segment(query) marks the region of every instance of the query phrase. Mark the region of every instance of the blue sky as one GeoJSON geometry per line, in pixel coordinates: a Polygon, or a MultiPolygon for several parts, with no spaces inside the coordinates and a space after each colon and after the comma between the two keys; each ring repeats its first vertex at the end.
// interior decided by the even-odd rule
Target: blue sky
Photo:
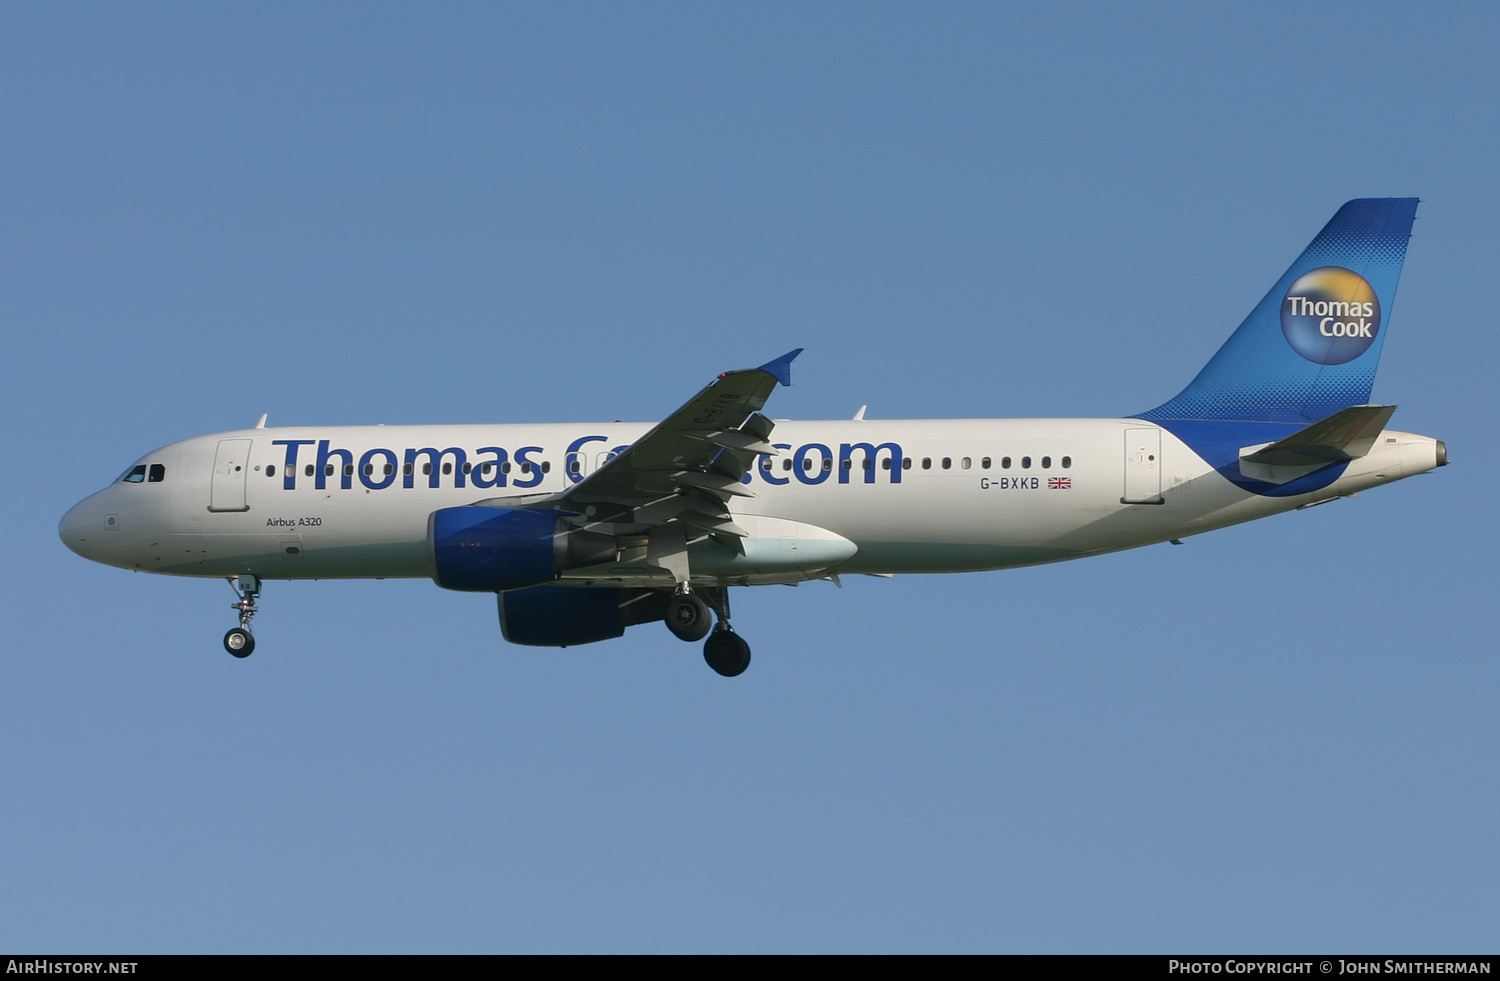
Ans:
{"type": "Polygon", "coordinates": [[[0,387],[12,464],[0,491],[11,526],[0,599],[7,635],[0,673],[0,948],[67,951],[1478,951],[1500,942],[1500,794],[1493,617],[1493,433],[1497,137],[1496,13],[1487,5],[857,5],[12,4],[0,9],[0,387]],[[153,446],[253,424],[500,422],[661,418],[716,373],[806,347],[772,414],[804,418],[1029,416],[1126,415],[1179,391],[1343,201],[1365,195],[1423,198],[1373,397],[1402,405],[1392,425],[1447,440],[1454,466],[1334,504],[1155,548],[1039,569],[738,591],[735,622],[756,650],[752,670],[728,683],[655,624],[610,643],[560,652],[508,647],[489,601],[417,581],[268,583],[250,660],[221,651],[232,595],[222,582],[133,575],[77,559],[55,537],[62,513],[153,446]]]}

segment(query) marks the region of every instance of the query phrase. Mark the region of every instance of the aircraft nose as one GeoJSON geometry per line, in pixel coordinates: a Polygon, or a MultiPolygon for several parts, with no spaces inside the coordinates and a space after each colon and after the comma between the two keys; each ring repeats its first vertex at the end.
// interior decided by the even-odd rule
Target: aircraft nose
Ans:
{"type": "Polygon", "coordinates": [[[84,558],[97,559],[104,535],[118,528],[118,515],[106,514],[101,502],[97,500],[97,494],[75,505],[61,519],[58,530],[59,538],[71,550],[84,558]]]}

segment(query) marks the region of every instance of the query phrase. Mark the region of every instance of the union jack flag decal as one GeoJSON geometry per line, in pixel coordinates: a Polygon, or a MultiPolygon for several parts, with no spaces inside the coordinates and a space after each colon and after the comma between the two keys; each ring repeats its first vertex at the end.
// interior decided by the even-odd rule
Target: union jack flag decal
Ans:
{"type": "Polygon", "coordinates": [[[1051,477],[1048,481],[1048,489],[1071,489],[1072,485],[1072,481],[1070,477],[1051,477]]]}

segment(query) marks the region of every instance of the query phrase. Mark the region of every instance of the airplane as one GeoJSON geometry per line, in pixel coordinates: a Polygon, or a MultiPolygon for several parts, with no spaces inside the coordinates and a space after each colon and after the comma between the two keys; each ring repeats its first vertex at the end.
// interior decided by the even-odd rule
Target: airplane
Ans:
{"type": "Polygon", "coordinates": [[[74,506],[60,522],[59,537],[75,554],[120,568],[180,576],[227,578],[240,622],[223,637],[228,652],[243,659],[255,649],[251,625],[265,580],[428,577],[449,590],[496,594],[502,635],[514,644],[563,647],[617,638],[630,626],[660,621],[680,640],[703,643],[704,660],[721,676],[736,677],[750,664],[750,646],[730,626],[729,587],[804,582],[857,574],[952,573],[1032,566],[1166,542],[1286,511],[1319,505],[1448,464],[1443,441],[1385,428],[1396,406],[1368,404],[1418,200],[1354,199],[1340,209],[1186,388],[1155,409],[1122,418],[909,420],[774,421],[762,412],[777,385],[788,385],[796,350],[755,368],[724,372],[660,423],[267,428],[264,415],[255,427],[179,441],[143,456],[110,485],[74,506]]]}

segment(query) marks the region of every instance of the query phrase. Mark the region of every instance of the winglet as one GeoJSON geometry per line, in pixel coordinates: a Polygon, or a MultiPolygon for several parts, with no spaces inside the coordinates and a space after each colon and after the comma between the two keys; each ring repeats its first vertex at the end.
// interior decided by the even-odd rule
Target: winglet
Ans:
{"type": "Polygon", "coordinates": [[[759,367],[759,370],[769,373],[781,384],[788,387],[791,385],[790,370],[791,362],[805,349],[799,348],[759,367]]]}

